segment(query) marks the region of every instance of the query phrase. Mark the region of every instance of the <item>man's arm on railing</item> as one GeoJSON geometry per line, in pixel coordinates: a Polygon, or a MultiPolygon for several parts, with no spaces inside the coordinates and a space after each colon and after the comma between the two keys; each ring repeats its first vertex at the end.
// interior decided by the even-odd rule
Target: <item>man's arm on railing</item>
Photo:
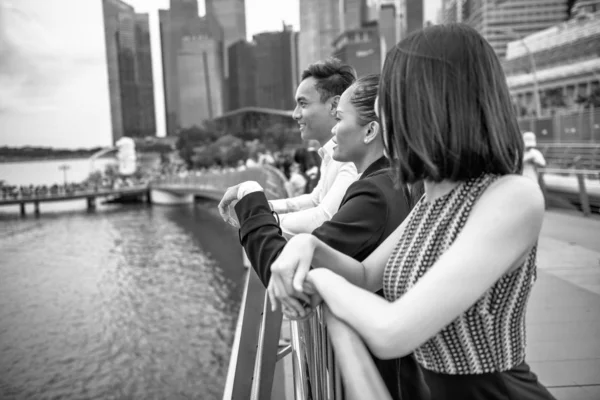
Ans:
{"type": "Polygon", "coordinates": [[[271,276],[271,263],[277,258],[287,242],[282,235],[278,222],[272,213],[268,202],[263,191],[248,193],[235,205],[235,209],[240,225],[240,241],[253,268],[257,273],[264,286],[267,287],[271,276]]]}
{"type": "MultiPolygon", "coordinates": [[[[374,184],[359,181],[351,186],[341,208],[334,216],[312,232],[313,235],[344,254],[354,257],[380,238],[381,232],[385,226],[387,215],[381,210],[386,208],[386,198],[377,188],[374,184]]],[[[267,286],[271,276],[271,266],[283,249],[287,242],[282,236],[276,225],[276,221],[269,208],[267,200],[262,191],[247,194],[236,204],[235,209],[240,225],[240,236],[241,242],[253,267],[257,272],[263,283],[267,286]]]]}

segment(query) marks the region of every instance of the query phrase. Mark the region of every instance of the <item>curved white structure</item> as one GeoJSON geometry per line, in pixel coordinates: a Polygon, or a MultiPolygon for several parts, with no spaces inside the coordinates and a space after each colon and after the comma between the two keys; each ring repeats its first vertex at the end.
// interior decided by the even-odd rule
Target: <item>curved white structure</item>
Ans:
{"type": "Polygon", "coordinates": [[[166,205],[170,205],[189,204],[194,202],[194,194],[177,194],[175,193],[157,189],[151,189],[151,194],[152,204],[166,205]]]}

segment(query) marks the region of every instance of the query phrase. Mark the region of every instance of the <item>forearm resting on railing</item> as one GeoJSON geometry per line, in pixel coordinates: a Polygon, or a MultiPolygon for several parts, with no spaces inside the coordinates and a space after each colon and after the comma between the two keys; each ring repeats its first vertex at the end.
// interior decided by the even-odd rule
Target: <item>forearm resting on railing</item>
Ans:
{"type": "Polygon", "coordinates": [[[334,316],[328,308],[324,305],[325,319],[330,339],[334,349],[337,366],[340,370],[346,394],[348,400],[370,399],[383,400],[392,399],[381,376],[374,363],[372,357],[363,341],[355,331],[342,321],[334,316]]]}

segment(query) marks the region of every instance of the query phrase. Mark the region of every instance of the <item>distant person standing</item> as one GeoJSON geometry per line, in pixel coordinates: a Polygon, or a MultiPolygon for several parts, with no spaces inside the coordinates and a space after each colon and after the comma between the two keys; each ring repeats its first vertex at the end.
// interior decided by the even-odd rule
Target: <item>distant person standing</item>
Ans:
{"type": "Polygon", "coordinates": [[[542,168],[546,166],[546,161],[541,152],[537,149],[536,136],[533,132],[525,132],[523,135],[525,150],[523,161],[523,175],[532,179],[537,182],[538,180],[538,168],[542,168]]]}

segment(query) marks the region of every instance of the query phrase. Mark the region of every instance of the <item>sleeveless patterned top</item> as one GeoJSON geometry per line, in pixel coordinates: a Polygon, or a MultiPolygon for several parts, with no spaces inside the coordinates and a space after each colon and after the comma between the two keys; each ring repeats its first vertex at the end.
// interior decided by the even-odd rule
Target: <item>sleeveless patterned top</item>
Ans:
{"type": "MultiPolygon", "coordinates": [[[[525,314],[528,297],[536,276],[536,245],[532,249],[521,266],[501,278],[470,308],[442,330],[414,351],[417,361],[426,369],[445,374],[477,374],[509,370],[525,360],[525,314]]],[[[390,301],[397,299],[415,285],[449,247],[463,228],[476,201],[497,176],[483,175],[481,177],[464,182],[445,195],[428,203],[423,196],[410,214],[406,229],[386,265],[383,282],[385,297],[390,301]]]]}

